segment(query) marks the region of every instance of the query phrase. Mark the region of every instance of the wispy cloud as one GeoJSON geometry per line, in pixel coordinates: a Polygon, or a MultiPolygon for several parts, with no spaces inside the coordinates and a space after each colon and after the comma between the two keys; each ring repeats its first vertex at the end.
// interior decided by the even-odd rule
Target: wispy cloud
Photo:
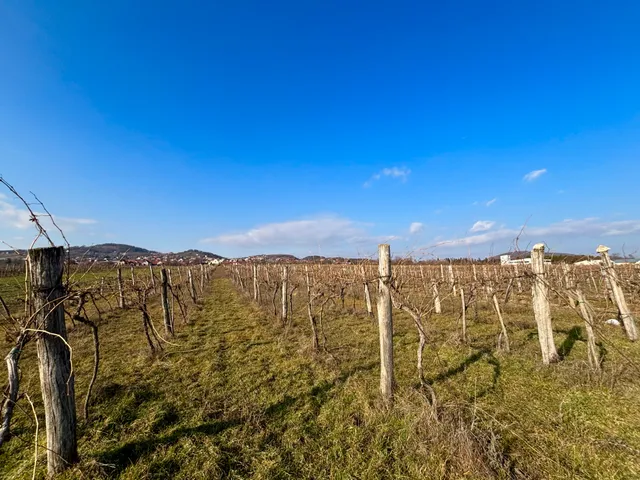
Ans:
{"type": "Polygon", "coordinates": [[[481,232],[489,230],[494,226],[496,222],[492,221],[476,221],[472,227],[471,226],[470,232],[474,233],[477,232],[481,232]]]}
{"type": "MultiPolygon", "coordinates": [[[[569,219],[540,227],[526,227],[523,232],[523,236],[538,241],[544,241],[549,237],[570,236],[574,237],[585,236],[614,236],[640,233],[640,220],[630,220],[607,222],[595,218],[575,219],[569,219]]],[[[498,241],[513,240],[520,235],[522,227],[518,228],[504,228],[468,236],[441,241],[436,245],[441,247],[454,246],[469,246],[486,244],[498,241]]]]}
{"type": "Polygon", "coordinates": [[[490,200],[485,202],[485,206],[488,207],[489,207],[496,203],[497,199],[498,198],[494,198],[490,200]]]}
{"type": "MultiPolygon", "coordinates": [[[[34,226],[30,219],[30,215],[26,208],[22,208],[18,207],[6,200],[6,196],[0,194],[0,226],[21,230],[25,230],[34,226]]],[[[75,230],[78,226],[82,226],[96,224],[97,220],[90,219],[53,216],[54,220],[64,232],[75,230]]],[[[45,229],[50,230],[55,228],[52,224],[48,216],[42,216],[38,219],[45,229]]],[[[45,215],[35,211],[36,215],[45,215]]]]}
{"type": "Polygon", "coordinates": [[[379,172],[375,174],[368,180],[364,183],[363,187],[368,187],[372,186],[374,182],[379,180],[384,177],[387,177],[399,179],[404,182],[406,181],[412,170],[404,167],[392,167],[390,168],[385,168],[379,172]]]}
{"type": "Polygon", "coordinates": [[[424,227],[423,223],[418,222],[414,222],[410,224],[409,231],[410,234],[416,234],[420,232],[424,229],[424,227]]]}
{"type": "Polygon", "coordinates": [[[531,182],[537,179],[544,174],[547,173],[547,168],[542,168],[544,169],[534,170],[526,174],[523,178],[523,180],[527,182],[531,182]]]}
{"type": "Polygon", "coordinates": [[[366,229],[367,225],[348,219],[335,216],[326,216],[312,219],[296,220],[262,225],[244,232],[223,234],[213,237],[202,239],[203,243],[219,244],[245,248],[256,247],[305,247],[328,246],[340,244],[363,244],[399,240],[398,236],[378,236],[370,235],[366,229]]]}

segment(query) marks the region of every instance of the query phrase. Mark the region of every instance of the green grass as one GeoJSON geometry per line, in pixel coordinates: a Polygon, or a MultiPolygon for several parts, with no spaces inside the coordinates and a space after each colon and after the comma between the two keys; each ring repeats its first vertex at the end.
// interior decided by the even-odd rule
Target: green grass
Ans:
{"type": "MultiPolygon", "coordinates": [[[[236,292],[228,279],[217,278],[203,306],[191,310],[190,325],[178,325],[176,336],[162,353],[151,359],[143,335],[141,318],[135,310],[112,313],[101,323],[102,363],[88,422],[79,421],[79,446],[82,462],[61,478],[119,479],[304,478],[368,479],[387,478],[558,478],[640,479],[640,348],[625,341],[620,330],[606,330],[604,373],[589,373],[579,319],[568,310],[554,308],[556,341],[566,355],[562,363],[546,368],[541,365],[536,331],[528,309],[513,302],[504,314],[511,336],[512,354],[500,354],[494,350],[498,326],[489,308],[481,308],[476,322],[470,313],[469,343],[460,343],[454,306],[445,304],[445,314],[428,322],[429,343],[425,351],[425,373],[437,395],[437,407],[431,406],[418,386],[415,364],[417,333],[407,317],[394,312],[397,391],[395,406],[387,411],[378,399],[378,344],[376,323],[360,313],[337,309],[324,316],[329,353],[311,353],[308,323],[298,307],[291,327],[284,331],[276,320],[236,292]]],[[[28,404],[22,399],[14,421],[17,436],[0,451],[0,478],[31,478],[34,427],[28,404]]],[[[86,389],[92,365],[92,346],[87,330],[81,324],[70,330],[79,406],[86,389]]],[[[42,413],[33,344],[22,358],[23,389],[29,393],[42,413]]],[[[44,479],[46,458],[41,448],[37,474],[44,479]]],[[[150,311],[158,329],[161,316],[156,301],[150,311]]],[[[44,444],[44,420],[41,415],[39,443],[44,444]]]]}

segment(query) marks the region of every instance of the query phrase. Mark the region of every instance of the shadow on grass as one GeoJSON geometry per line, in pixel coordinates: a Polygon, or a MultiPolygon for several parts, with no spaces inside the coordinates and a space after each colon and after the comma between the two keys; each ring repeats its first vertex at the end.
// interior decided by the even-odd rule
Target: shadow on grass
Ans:
{"type": "Polygon", "coordinates": [[[480,398],[486,395],[496,387],[501,374],[501,365],[498,359],[494,356],[492,350],[485,348],[481,348],[470,355],[462,361],[459,365],[450,368],[432,378],[427,378],[426,381],[429,385],[433,385],[438,382],[441,382],[465,371],[471,365],[480,361],[486,356],[486,363],[493,367],[492,384],[487,387],[474,394],[474,398],[480,398]]]}
{"type": "Polygon", "coordinates": [[[487,354],[491,354],[490,350],[484,348],[475,352],[463,360],[459,365],[450,368],[445,371],[440,373],[432,378],[427,378],[426,380],[429,384],[433,384],[445,380],[465,371],[469,366],[479,361],[487,354]]]}
{"type": "Polygon", "coordinates": [[[264,412],[265,416],[270,417],[281,417],[296,404],[307,401],[311,404],[314,416],[319,413],[320,409],[330,397],[330,391],[337,386],[343,383],[354,374],[371,370],[377,366],[377,362],[371,362],[365,365],[357,366],[349,370],[344,372],[331,382],[325,380],[314,386],[307,392],[295,397],[286,394],[283,400],[277,402],[267,407],[264,412]]]}
{"type": "Polygon", "coordinates": [[[114,474],[119,474],[130,465],[139,461],[142,457],[158,448],[172,445],[178,442],[182,438],[195,435],[200,435],[213,436],[218,434],[241,423],[239,420],[224,420],[204,424],[194,427],[187,427],[179,428],[167,435],[150,437],[142,440],[129,442],[118,447],[104,452],[98,455],[98,460],[102,463],[111,464],[115,465],[114,474]]]}
{"type": "Polygon", "coordinates": [[[558,352],[561,358],[564,358],[568,356],[575,345],[576,341],[585,341],[582,337],[582,330],[580,326],[575,326],[567,331],[557,331],[567,334],[566,338],[560,346],[558,352]]]}

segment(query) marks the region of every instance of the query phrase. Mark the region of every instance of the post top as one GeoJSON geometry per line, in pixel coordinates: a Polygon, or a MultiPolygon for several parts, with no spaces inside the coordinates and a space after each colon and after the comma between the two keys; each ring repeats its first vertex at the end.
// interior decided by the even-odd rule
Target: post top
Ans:
{"type": "Polygon", "coordinates": [[[606,252],[610,250],[610,248],[604,245],[599,245],[596,250],[597,253],[602,253],[606,252]]]}
{"type": "Polygon", "coordinates": [[[536,251],[537,250],[541,250],[543,251],[545,247],[544,243],[538,243],[533,246],[532,250],[536,251]]]}

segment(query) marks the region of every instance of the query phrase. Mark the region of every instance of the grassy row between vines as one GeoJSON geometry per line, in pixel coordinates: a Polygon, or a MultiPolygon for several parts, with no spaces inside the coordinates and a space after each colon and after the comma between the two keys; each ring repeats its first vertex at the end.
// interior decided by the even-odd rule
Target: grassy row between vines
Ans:
{"type": "MultiPolygon", "coordinates": [[[[470,319],[468,343],[460,343],[458,318],[453,307],[428,322],[429,343],[425,351],[425,373],[436,394],[437,404],[432,406],[418,384],[415,368],[417,332],[407,316],[394,311],[397,392],[395,406],[387,411],[378,399],[378,341],[375,321],[358,311],[338,309],[324,319],[328,352],[311,352],[308,321],[299,313],[287,328],[238,293],[227,278],[215,278],[201,306],[191,309],[189,325],[180,325],[161,353],[152,357],[145,342],[140,314],[133,309],[106,314],[100,326],[102,362],[88,421],[79,418],[79,448],[82,461],[61,478],[180,479],[240,478],[540,478],[640,478],[640,347],[626,341],[620,329],[609,328],[600,346],[605,359],[601,375],[589,372],[580,318],[568,310],[553,311],[556,342],[565,359],[552,367],[542,367],[535,326],[529,310],[514,308],[504,314],[511,337],[511,354],[496,352],[497,323],[489,307],[479,309],[478,320],[470,319]]],[[[0,478],[31,478],[35,427],[29,404],[22,399],[15,416],[15,437],[0,451],[0,478]]],[[[21,361],[23,390],[34,400],[40,426],[37,478],[45,478],[45,437],[34,344],[28,346],[21,361]]],[[[92,367],[92,346],[89,332],[81,325],[70,327],[78,404],[82,402],[92,367]]],[[[162,322],[158,299],[154,299],[150,312],[158,330],[162,322]]]]}

